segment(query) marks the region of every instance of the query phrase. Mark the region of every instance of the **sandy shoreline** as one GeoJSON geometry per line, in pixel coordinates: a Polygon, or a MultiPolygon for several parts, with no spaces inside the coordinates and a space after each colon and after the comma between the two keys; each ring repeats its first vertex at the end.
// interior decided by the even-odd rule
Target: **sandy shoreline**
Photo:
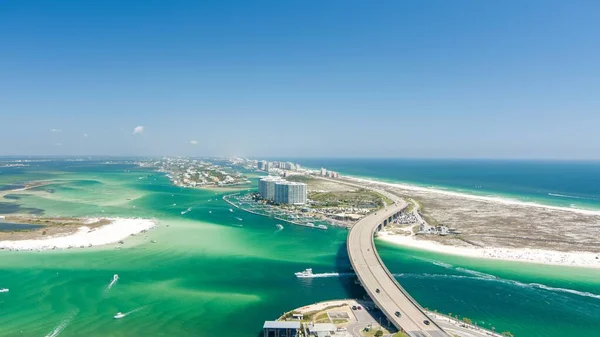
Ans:
{"type": "Polygon", "coordinates": [[[562,252],[549,250],[522,248],[523,249],[509,248],[483,248],[461,247],[445,245],[433,241],[423,240],[418,240],[413,236],[394,235],[383,231],[378,234],[378,238],[387,242],[407,247],[425,250],[444,254],[475,258],[500,260],[505,261],[522,262],[561,266],[567,266],[591,268],[596,268],[600,269],[600,254],[589,252],[562,252]]]}
{"type": "Polygon", "coordinates": [[[511,205],[526,206],[565,211],[588,215],[600,215],[600,210],[590,210],[575,208],[557,206],[547,205],[531,202],[526,202],[518,200],[507,199],[502,197],[490,196],[482,196],[456,192],[438,189],[400,183],[392,183],[353,177],[349,176],[343,176],[344,179],[350,181],[360,183],[381,185],[382,186],[395,187],[407,190],[422,192],[427,192],[463,198],[475,200],[492,202],[505,205],[511,205]]]}
{"type": "Polygon", "coordinates": [[[0,241],[0,249],[9,250],[46,250],[57,249],[84,248],[112,244],[116,243],[125,239],[132,235],[151,229],[157,226],[156,220],[146,219],[116,218],[89,218],[85,223],[90,225],[101,220],[110,220],[110,223],[93,229],[85,225],[78,228],[76,232],[72,234],[51,236],[43,239],[15,240],[10,240],[0,241]]]}
{"type": "MultiPolygon", "coordinates": [[[[508,247],[500,245],[494,246],[485,245],[480,247],[446,244],[429,239],[424,235],[417,237],[413,235],[405,235],[410,232],[407,227],[404,233],[393,233],[389,231],[381,231],[378,236],[381,240],[398,245],[444,254],[474,258],[533,263],[549,265],[596,268],[600,269],[600,253],[585,251],[563,251],[548,249],[542,249],[527,247],[508,247]]],[[[381,188],[394,188],[421,193],[435,194],[452,198],[461,198],[465,200],[469,200],[507,206],[517,206],[525,208],[562,212],[571,212],[571,214],[579,214],[587,216],[600,216],[600,211],[588,210],[531,203],[491,196],[480,196],[398,183],[392,183],[353,177],[343,176],[344,180],[355,183],[375,185],[381,188]]]]}

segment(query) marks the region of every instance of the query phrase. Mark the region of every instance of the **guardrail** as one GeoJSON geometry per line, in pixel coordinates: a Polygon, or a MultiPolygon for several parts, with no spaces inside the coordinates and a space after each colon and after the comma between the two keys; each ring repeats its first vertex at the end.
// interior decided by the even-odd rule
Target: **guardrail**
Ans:
{"type": "MultiPolygon", "coordinates": [[[[375,246],[374,241],[374,236],[376,229],[379,227],[377,226],[372,229],[371,235],[371,248],[375,254],[381,266],[382,266],[389,278],[391,278],[396,286],[419,311],[425,316],[429,318],[423,307],[421,307],[419,303],[403,288],[392,274],[388,269],[381,259],[379,254],[375,246]]],[[[434,320],[430,319],[430,322],[442,331],[444,331],[434,320]]]]}
{"type": "MultiPolygon", "coordinates": [[[[371,239],[371,247],[379,263],[383,268],[386,273],[400,291],[425,317],[429,317],[426,313],[424,309],[419,305],[417,301],[412,298],[393,276],[381,259],[379,254],[375,247],[374,240],[374,235],[379,225],[379,221],[377,221],[377,225],[373,227],[370,233],[371,239]]],[[[382,219],[387,219],[394,214],[398,210],[387,213],[385,217],[379,217],[382,219]]],[[[431,319],[430,318],[430,322],[441,331],[444,331],[436,322],[431,319]]],[[[373,300],[380,308],[383,312],[382,306],[378,304],[375,296],[371,296],[373,300]]],[[[347,248],[349,256],[351,257],[350,246],[347,242],[347,248]]],[[[365,285],[359,274],[360,273],[356,273],[362,285],[365,285]]],[[[350,237],[352,229],[348,232],[348,242],[350,237]]],[[[350,258],[351,264],[353,264],[352,258],[350,258]]],[[[402,329],[402,327],[398,327],[396,328],[402,329]]],[[[388,316],[392,314],[387,313],[388,316]]]]}

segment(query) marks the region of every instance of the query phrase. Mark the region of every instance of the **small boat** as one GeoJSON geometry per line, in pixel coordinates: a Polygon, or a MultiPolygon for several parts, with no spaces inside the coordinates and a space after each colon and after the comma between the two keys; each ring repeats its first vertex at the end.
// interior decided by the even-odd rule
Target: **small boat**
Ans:
{"type": "Polygon", "coordinates": [[[116,282],[119,278],[118,274],[114,274],[113,278],[113,282],[116,282]]]}
{"type": "Polygon", "coordinates": [[[306,226],[311,227],[315,227],[314,223],[310,223],[310,222],[306,224],[306,226]]]}
{"type": "Polygon", "coordinates": [[[115,319],[119,319],[125,317],[126,315],[120,312],[118,312],[114,317],[115,319]]]}
{"type": "Polygon", "coordinates": [[[281,230],[282,229],[284,228],[283,225],[279,224],[277,224],[276,227],[281,230]]]}
{"type": "Polygon", "coordinates": [[[327,228],[328,230],[328,227],[324,225],[318,225],[317,228],[326,230],[327,228]]]}
{"type": "Polygon", "coordinates": [[[237,217],[235,218],[239,221],[243,221],[243,219],[239,217],[237,217]]]}
{"type": "Polygon", "coordinates": [[[9,289],[7,288],[1,288],[0,291],[0,293],[4,293],[9,292],[9,289]]]}
{"type": "Polygon", "coordinates": [[[313,276],[312,268],[308,268],[301,272],[296,272],[295,275],[296,277],[301,278],[309,278],[313,276]]]}
{"type": "Polygon", "coordinates": [[[229,211],[232,212],[233,212],[233,209],[230,208],[229,211]]]}
{"type": "Polygon", "coordinates": [[[209,214],[212,214],[212,211],[209,211],[209,214]]]}
{"type": "Polygon", "coordinates": [[[152,243],[157,243],[157,241],[155,240],[151,240],[152,243]]]}

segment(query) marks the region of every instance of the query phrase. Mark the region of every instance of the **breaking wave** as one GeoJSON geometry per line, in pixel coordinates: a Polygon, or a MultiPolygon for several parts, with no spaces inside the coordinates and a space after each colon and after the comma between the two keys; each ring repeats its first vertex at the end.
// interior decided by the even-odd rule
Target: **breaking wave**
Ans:
{"type": "Polygon", "coordinates": [[[564,194],[552,193],[548,193],[549,196],[564,198],[578,199],[589,200],[596,200],[596,198],[585,197],[569,195],[564,194]]]}

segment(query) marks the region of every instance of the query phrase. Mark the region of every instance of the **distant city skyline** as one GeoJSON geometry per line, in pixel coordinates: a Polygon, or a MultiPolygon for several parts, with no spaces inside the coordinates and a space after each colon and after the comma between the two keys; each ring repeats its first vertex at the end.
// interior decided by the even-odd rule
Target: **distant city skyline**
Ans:
{"type": "Polygon", "coordinates": [[[269,158],[364,157],[420,158],[551,159],[600,160],[600,96],[600,47],[596,42],[600,24],[597,19],[600,3],[591,1],[455,2],[439,1],[415,2],[383,1],[375,4],[352,1],[305,2],[198,2],[182,1],[130,3],[111,0],[95,3],[8,0],[0,6],[0,104],[0,155],[153,156],[173,155],[269,158]]]}

